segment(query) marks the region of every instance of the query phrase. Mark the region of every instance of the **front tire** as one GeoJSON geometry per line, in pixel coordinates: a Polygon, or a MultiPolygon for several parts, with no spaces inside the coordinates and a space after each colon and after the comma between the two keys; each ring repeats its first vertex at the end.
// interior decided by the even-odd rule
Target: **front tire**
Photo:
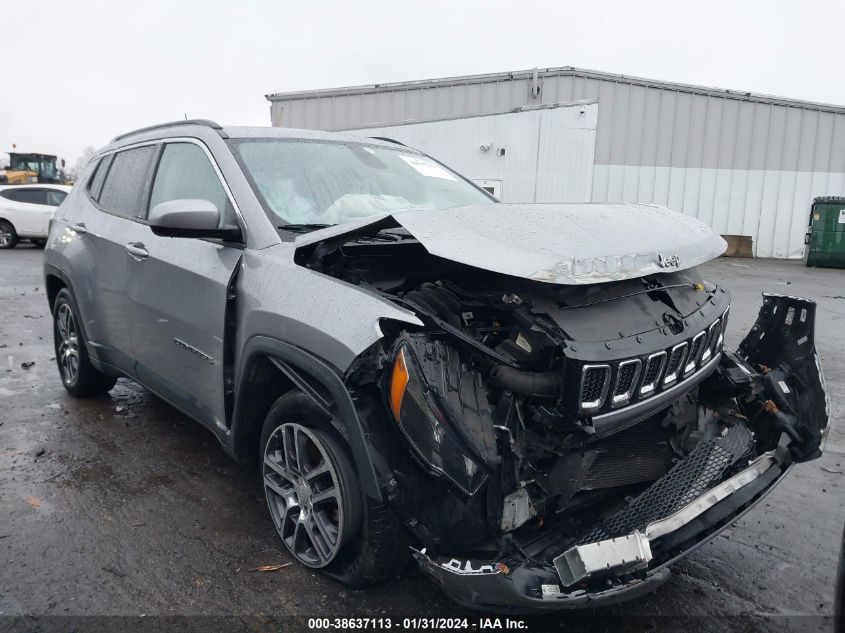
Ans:
{"type": "Polygon", "coordinates": [[[87,352],[84,335],[81,328],[76,305],[70,292],[66,287],[58,292],[53,308],[54,332],[54,346],[57,365],[62,382],[66,390],[75,397],[85,397],[104,394],[115,386],[116,378],[104,375],[93,367],[87,352]]]}
{"type": "Polygon", "coordinates": [[[4,220],[0,220],[0,249],[11,249],[15,247],[19,241],[19,238],[12,224],[4,220]]]}
{"type": "Polygon", "coordinates": [[[358,478],[346,445],[333,429],[324,412],[302,392],[292,391],[279,398],[266,416],[261,439],[261,473],[270,514],[284,545],[297,561],[309,567],[319,569],[342,584],[354,588],[361,588],[381,582],[397,570],[407,553],[406,540],[397,516],[389,505],[364,497],[357,485],[358,478]]]}

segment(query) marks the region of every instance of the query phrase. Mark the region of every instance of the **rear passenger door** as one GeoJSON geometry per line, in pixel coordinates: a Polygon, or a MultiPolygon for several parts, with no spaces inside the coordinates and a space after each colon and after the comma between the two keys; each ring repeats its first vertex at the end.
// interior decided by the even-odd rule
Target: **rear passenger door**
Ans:
{"type": "MultiPolygon", "coordinates": [[[[146,226],[143,237],[135,246],[147,255],[130,259],[128,290],[131,303],[130,326],[139,380],[197,419],[211,427],[225,428],[226,414],[224,375],[224,348],[227,287],[232,279],[241,255],[241,246],[208,239],[158,237],[146,226]]],[[[151,190],[149,209],[169,200],[200,199],[212,202],[220,212],[220,224],[237,225],[233,205],[218,168],[207,148],[198,141],[176,140],[165,142],[151,190]]]]}
{"type": "Polygon", "coordinates": [[[83,288],[76,289],[76,298],[85,323],[87,335],[99,359],[115,366],[130,375],[134,375],[135,368],[129,322],[129,300],[127,289],[129,267],[133,257],[130,245],[148,231],[145,219],[151,179],[161,145],[153,144],[119,151],[102,159],[88,192],[91,204],[66,219],[72,231],[77,234],[86,252],[85,261],[76,258],[76,264],[85,266],[87,272],[76,276],[75,283],[85,284],[83,288]]]}

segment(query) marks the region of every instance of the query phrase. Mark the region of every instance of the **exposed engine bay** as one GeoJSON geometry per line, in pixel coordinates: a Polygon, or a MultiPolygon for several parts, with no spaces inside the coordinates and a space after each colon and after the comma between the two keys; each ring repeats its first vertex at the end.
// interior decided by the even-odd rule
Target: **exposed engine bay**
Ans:
{"type": "Polygon", "coordinates": [[[824,389],[813,342],[814,303],[796,298],[766,296],[757,324],[736,353],[723,348],[731,300],[723,289],[703,281],[695,268],[594,285],[564,286],[511,277],[432,257],[406,231],[383,229],[376,233],[319,245],[303,252],[299,263],[370,291],[415,313],[425,327],[382,322],[383,339],[352,366],[346,378],[362,404],[377,458],[376,467],[389,499],[416,540],[415,556],[423,568],[459,602],[489,608],[507,604],[509,609],[576,606],[633,593],[665,578],[665,565],[719,531],[761,497],[793,462],[816,458],[827,424],[824,389]]]}

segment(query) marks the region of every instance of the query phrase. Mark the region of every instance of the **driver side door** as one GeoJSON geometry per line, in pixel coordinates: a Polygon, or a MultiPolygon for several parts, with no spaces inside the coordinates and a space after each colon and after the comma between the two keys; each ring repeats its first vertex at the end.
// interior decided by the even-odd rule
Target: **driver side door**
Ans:
{"type": "MultiPolygon", "coordinates": [[[[227,420],[224,378],[224,340],[226,336],[227,290],[241,258],[242,246],[211,239],[155,236],[147,224],[134,245],[128,278],[132,340],[138,379],[194,418],[212,428],[224,428],[227,420]]],[[[169,200],[200,199],[212,202],[221,213],[220,223],[235,223],[233,205],[219,170],[209,150],[198,141],[180,140],[166,142],[153,180],[148,209],[169,200]]]]}

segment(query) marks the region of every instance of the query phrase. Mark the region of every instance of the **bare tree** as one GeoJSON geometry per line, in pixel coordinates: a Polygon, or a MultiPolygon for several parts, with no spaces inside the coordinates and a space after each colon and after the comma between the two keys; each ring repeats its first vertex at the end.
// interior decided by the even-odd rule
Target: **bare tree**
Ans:
{"type": "Polygon", "coordinates": [[[81,156],[77,160],[72,168],[67,171],[67,175],[74,181],[78,179],[88,162],[94,154],[96,150],[93,146],[87,146],[83,151],[81,156]]]}

